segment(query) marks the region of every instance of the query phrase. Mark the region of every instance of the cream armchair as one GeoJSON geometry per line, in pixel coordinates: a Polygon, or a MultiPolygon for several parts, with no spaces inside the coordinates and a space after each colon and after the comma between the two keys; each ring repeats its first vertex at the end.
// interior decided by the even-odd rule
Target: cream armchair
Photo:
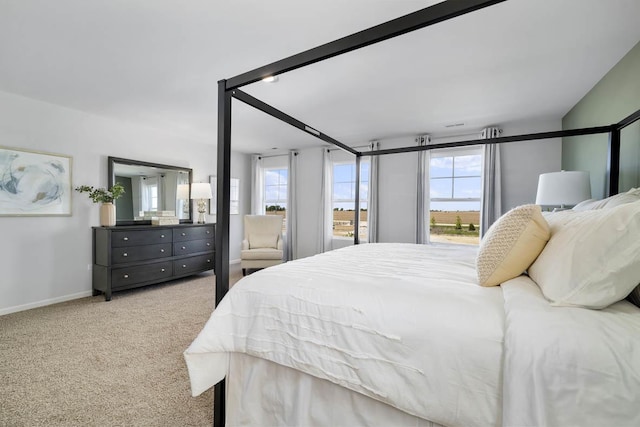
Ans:
{"type": "Polygon", "coordinates": [[[242,243],[241,258],[241,266],[244,277],[247,269],[259,269],[279,264],[283,262],[282,216],[278,215],[246,215],[244,218],[244,239],[242,243]]]}

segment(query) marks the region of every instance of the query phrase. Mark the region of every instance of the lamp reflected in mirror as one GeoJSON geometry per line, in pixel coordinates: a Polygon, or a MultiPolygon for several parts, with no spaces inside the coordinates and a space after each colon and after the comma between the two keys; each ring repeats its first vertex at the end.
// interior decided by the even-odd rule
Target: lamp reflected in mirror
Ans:
{"type": "Polygon", "coordinates": [[[181,206],[183,214],[189,215],[189,202],[190,198],[189,196],[190,184],[178,184],[177,189],[176,199],[178,200],[178,204],[181,206]]]}

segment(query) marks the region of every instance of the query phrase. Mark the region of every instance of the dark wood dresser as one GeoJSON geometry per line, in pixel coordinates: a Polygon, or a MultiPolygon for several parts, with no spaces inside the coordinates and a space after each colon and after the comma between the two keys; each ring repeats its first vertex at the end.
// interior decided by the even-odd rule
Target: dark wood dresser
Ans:
{"type": "Polygon", "coordinates": [[[137,226],[93,227],[93,295],[104,294],[107,301],[111,300],[112,292],[154,284],[175,279],[214,269],[215,224],[181,224],[179,225],[155,226],[148,225],[137,226]]]}

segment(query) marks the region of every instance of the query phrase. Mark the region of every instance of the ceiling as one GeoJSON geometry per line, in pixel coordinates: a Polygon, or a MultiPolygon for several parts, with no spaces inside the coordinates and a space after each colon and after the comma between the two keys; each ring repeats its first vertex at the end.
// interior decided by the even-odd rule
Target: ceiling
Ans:
{"type": "MultiPolygon", "coordinates": [[[[325,0],[313,3],[296,0],[208,0],[55,0],[0,0],[0,90],[94,114],[158,129],[183,138],[216,144],[217,82],[433,4],[438,1],[388,0],[325,0]]],[[[428,133],[441,135],[530,120],[561,119],[640,39],[640,0],[512,0],[279,76],[278,83],[254,83],[243,90],[348,145],[358,145],[373,140],[428,133]],[[465,123],[452,131],[447,125],[465,123]]],[[[234,100],[232,149],[247,152],[260,152],[306,146],[315,142],[314,138],[234,100]]]]}

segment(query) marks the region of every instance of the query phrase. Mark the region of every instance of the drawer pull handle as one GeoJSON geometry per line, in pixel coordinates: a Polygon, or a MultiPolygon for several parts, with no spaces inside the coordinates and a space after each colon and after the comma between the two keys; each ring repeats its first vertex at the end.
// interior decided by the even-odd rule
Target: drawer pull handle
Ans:
{"type": "Polygon", "coordinates": [[[186,268],[187,267],[184,263],[182,266],[182,268],[186,268]]]}
{"type": "Polygon", "coordinates": [[[165,272],[165,269],[163,268],[162,267],[161,272],[165,272]]]}
{"type": "Polygon", "coordinates": [[[181,233],[182,236],[186,236],[186,233],[184,232],[181,233]]]}
{"type": "Polygon", "coordinates": [[[181,247],[182,250],[186,250],[186,247],[184,246],[181,247]]]}
{"type": "Polygon", "coordinates": [[[128,237],[124,237],[123,239],[124,241],[128,241],[130,239],[128,237]]]}
{"type": "Polygon", "coordinates": [[[208,241],[206,245],[209,246],[211,245],[208,241]]]}
{"type": "Polygon", "coordinates": [[[211,263],[211,260],[209,259],[207,259],[207,263],[211,263]]]}
{"type": "Polygon", "coordinates": [[[160,252],[163,253],[166,251],[164,249],[160,249],[160,252]]]}
{"type": "Polygon", "coordinates": [[[206,234],[210,234],[210,231],[208,230],[207,229],[206,234]]]}
{"type": "Polygon", "coordinates": [[[163,234],[162,233],[160,237],[163,238],[166,236],[163,234]]]}
{"type": "Polygon", "coordinates": [[[123,253],[123,257],[127,257],[129,255],[127,253],[123,253]]]}
{"type": "Polygon", "coordinates": [[[129,275],[128,274],[124,274],[123,276],[125,279],[129,278],[129,275]]]}

